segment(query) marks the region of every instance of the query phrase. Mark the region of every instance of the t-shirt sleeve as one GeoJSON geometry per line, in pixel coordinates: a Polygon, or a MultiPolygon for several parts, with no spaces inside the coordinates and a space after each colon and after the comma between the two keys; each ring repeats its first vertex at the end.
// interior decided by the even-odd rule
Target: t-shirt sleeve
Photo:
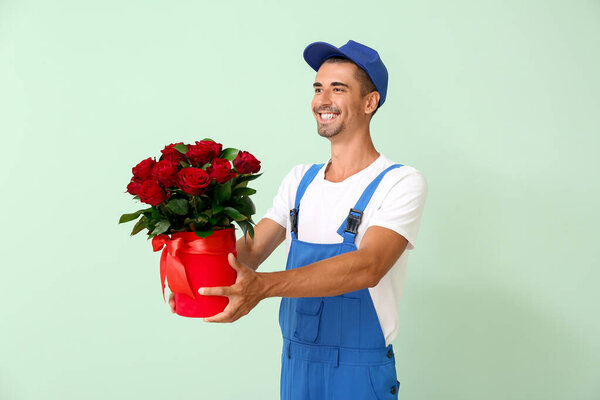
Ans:
{"type": "Polygon", "coordinates": [[[285,176],[280,185],[276,195],[273,200],[272,207],[267,210],[263,217],[264,218],[268,218],[276,222],[286,229],[289,218],[289,213],[291,208],[291,196],[296,194],[294,190],[297,186],[296,177],[298,170],[300,166],[296,166],[285,176]]]}
{"type": "Polygon", "coordinates": [[[407,250],[414,249],[421,221],[422,214],[428,189],[426,180],[424,176],[420,171],[414,169],[411,173],[405,175],[392,185],[379,207],[375,212],[368,225],[369,226],[381,226],[392,230],[400,234],[408,240],[407,250]]]}

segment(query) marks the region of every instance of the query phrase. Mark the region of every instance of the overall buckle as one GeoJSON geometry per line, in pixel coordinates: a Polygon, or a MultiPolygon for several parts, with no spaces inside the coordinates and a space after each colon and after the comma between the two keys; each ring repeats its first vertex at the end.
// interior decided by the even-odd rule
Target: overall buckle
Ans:
{"type": "Polygon", "coordinates": [[[356,235],[360,224],[362,219],[363,212],[355,209],[351,208],[348,215],[346,223],[346,227],[343,232],[348,232],[352,233],[356,235]]]}
{"type": "Polygon", "coordinates": [[[298,230],[297,229],[298,213],[298,209],[295,208],[291,210],[290,211],[291,231],[295,234],[297,235],[298,230]]]}

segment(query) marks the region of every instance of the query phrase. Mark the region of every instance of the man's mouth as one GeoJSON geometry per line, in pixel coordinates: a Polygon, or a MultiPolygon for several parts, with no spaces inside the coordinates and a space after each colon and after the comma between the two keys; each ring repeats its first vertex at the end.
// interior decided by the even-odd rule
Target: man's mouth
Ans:
{"type": "Polygon", "coordinates": [[[338,117],[339,113],[318,113],[320,121],[327,122],[333,120],[338,117]]]}

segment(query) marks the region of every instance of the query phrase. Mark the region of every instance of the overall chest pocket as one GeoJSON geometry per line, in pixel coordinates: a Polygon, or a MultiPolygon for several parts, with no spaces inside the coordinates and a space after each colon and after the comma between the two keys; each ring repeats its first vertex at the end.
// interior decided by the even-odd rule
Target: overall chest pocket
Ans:
{"type": "Polygon", "coordinates": [[[297,298],[295,310],[296,320],[296,328],[294,334],[295,337],[301,340],[313,343],[315,342],[318,336],[321,317],[323,309],[323,297],[306,297],[304,298],[297,298]]]}

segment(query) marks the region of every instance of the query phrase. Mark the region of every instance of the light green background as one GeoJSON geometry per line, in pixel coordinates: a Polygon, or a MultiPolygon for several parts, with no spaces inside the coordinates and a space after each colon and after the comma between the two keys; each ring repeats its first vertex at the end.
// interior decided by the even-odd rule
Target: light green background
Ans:
{"type": "MultiPolygon", "coordinates": [[[[134,165],[146,156],[157,156],[165,144],[211,137],[254,153],[262,162],[264,176],[256,182],[258,216],[266,212],[283,176],[293,165],[327,160],[329,143],[318,136],[310,111],[314,73],[301,59],[307,43],[322,40],[341,46],[350,38],[378,49],[390,73],[388,99],[371,124],[375,146],[390,159],[419,168],[428,179],[429,192],[417,245],[410,257],[404,296],[399,308],[400,330],[395,343],[401,400],[600,399],[600,347],[598,230],[600,121],[600,1],[387,1],[367,6],[365,1],[292,2],[264,1],[4,1],[0,2],[0,103],[1,161],[0,400],[69,399],[277,399],[279,391],[280,334],[277,319],[278,299],[268,299],[235,324],[217,325],[173,316],[161,299],[158,271],[159,258],[143,235],[128,237],[133,224],[117,225],[119,215],[141,208],[124,190],[134,165]]],[[[284,268],[283,245],[264,265],[265,272],[284,268]]]]}

